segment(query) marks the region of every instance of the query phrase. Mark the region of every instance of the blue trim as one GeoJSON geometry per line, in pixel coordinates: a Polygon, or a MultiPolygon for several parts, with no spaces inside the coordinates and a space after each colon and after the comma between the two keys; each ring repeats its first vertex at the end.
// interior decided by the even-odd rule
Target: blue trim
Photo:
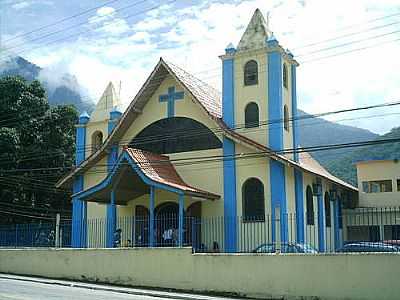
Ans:
{"type": "Polygon", "coordinates": [[[291,69],[291,85],[292,107],[292,124],[293,146],[294,150],[295,148],[294,155],[294,160],[298,162],[299,160],[299,154],[297,150],[299,146],[299,142],[298,119],[297,96],[296,85],[296,65],[292,64],[291,69]]]}
{"type": "MultiPolygon", "coordinates": [[[[318,212],[318,248],[319,252],[325,252],[325,221],[324,214],[325,216],[324,209],[324,205],[322,188],[321,187],[321,192],[317,194],[318,212]]],[[[321,185],[320,181],[318,184],[321,185]]]]}
{"type": "Polygon", "coordinates": [[[111,202],[107,207],[106,222],[107,226],[106,233],[106,248],[110,248],[114,247],[114,234],[116,230],[116,214],[117,214],[116,210],[116,206],[115,191],[111,189],[110,196],[110,202],[111,202]]]}
{"type": "Polygon", "coordinates": [[[178,243],[179,247],[182,247],[183,245],[183,232],[184,214],[184,196],[183,194],[179,194],[179,216],[178,235],[178,243]]]}
{"type": "Polygon", "coordinates": [[[167,102],[168,107],[167,112],[168,110],[167,116],[168,118],[176,116],[175,115],[175,101],[184,99],[184,92],[175,92],[175,87],[169,87],[168,89],[168,93],[164,95],[160,95],[159,98],[159,102],[167,102]]]}
{"type": "Polygon", "coordinates": [[[154,246],[154,223],[155,225],[154,218],[155,199],[155,189],[152,185],[150,188],[150,194],[149,213],[149,246],[152,247],[154,246]]]}
{"type": "Polygon", "coordinates": [[[334,200],[334,231],[335,245],[335,249],[337,249],[341,247],[340,236],[339,220],[339,216],[340,202],[339,198],[335,199],[334,200]]]}
{"type": "Polygon", "coordinates": [[[225,59],[222,63],[223,72],[222,101],[222,112],[223,120],[228,127],[233,128],[235,124],[234,95],[234,63],[233,59],[225,59]]]}
{"type": "Polygon", "coordinates": [[[283,111],[282,88],[282,59],[281,55],[278,51],[268,52],[268,66],[267,70],[268,78],[268,113],[269,111],[268,119],[271,123],[268,130],[269,136],[269,146],[272,150],[279,151],[283,149],[283,121],[279,121],[283,119],[283,111]]]}
{"type": "Polygon", "coordinates": [[[305,235],[304,210],[304,205],[303,182],[303,173],[299,170],[295,169],[294,171],[295,179],[295,192],[296,214],[296,241],[299,243],[303,243],[305,242],[304,233],[305,235]]]}
{"type": "Polygon", "coordinates": [[[235,153],[235,146],[234,142],[224,137],[223,140],[223,156],[224,154],[223,166],[224,176],[223,174],[224,182],[224,218],[225,222],[224,226],[225,232],[225,250],[228,252],[235,252],[237,247],[237,211],[236,188],[236,166],[234,157],[235,153]]]}
{"type": "Polygon", "coordinates": [[[87,197],[94,193],[99,191],[107,187],[111,183],[113,178],[119,169],[120,166],[123,161],[126,160],[132,168],[139,176],[144,183],[150,186],[152,186],[171,192],[179,194],[183,191],[176,188],[171,187],[167,185],[156,182],[147,177],[137,165],[135,161],[124,151],[120,156],[117,162],[114,167],[107,176],[102,182],[74,196],[76,196],[82,199],[87,197]]]}
{"type": "Polygon", "coordinates": [[[270,159],[270,174],[271,206],[271,216],[273,221],[271,226],[272,230],[272,242],[276,242],[276,226],[275,221],[277,216],[275,214],[276,209],[279,208],[280,210],[280,224],[281,230],[280,232],[281,242],[284,243],[288,242],[288,227],[287,208],[286,197],[285,174],[285,166],[280,162],[270,159]]]}
{"type": "Polygon", "coordinates": [[[79,166],[85,159],[86,138],[86,127],[82,125],[78,125],[77,129],[76,130],[76,166],[79,166]]]}
{"type": "MultiPolygon", "coordinates": [[[[82,230],[85,226],[85,219],[86,221],[85,212],[86,212],[85,205],[79,198],[73,197],[72,201],[73,205],[72,220],[72,239],[71,244],[73,248],[79,248],[84,246],[85,239],[83,236],[86,230],[82,230]]],[[[83,190],[84,184],[84,179],[82,175],[80,175],[74,178],[73,187],[73,192],[76,193],[83,190]]]]}

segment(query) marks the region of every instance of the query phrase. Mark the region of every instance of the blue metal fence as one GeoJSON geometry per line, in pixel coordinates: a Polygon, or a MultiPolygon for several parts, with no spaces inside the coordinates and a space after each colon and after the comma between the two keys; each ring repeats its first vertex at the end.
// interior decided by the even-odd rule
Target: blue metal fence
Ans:
{"type": "MultiPolygon", "coordinates": [[[[348,210],[339,215],[333,213],[321,222],[319,214],[304,216],[304,234],[298,235],[297,218],[295,214],[281,214],[278,218],[267,214],[259,217],[244,217],[240,216],[230,218],[218,216],[208,217],[201,217],[185,216],[183,224],[182,239],[182,246],[192,247],[194,252],[221,252],[232,251],[226,248],[226,226],[230,221],[230,226],[234,225],[236,229],[236,247],[233,252],[302,252],[311,253],[316,249],[323,252],[335,252],[339,249],[347,251],[342,247],[346,244],[354,244],[352,249],[360,249],[365,248],[365,243],[370,243],[369,249],[393,250],[390,246],[400,250],[400,208],[371,208],[348,210]],[[320,230],[325,231],[321,236],[320,230]],[[319,227],[322,222],[324,227],[319,227]]],[[[112,246],[117,247],[149,247],[151,238],[153,242],[152,247],[179,247],[179,220],[178,215],[172,215],[157,216],[154,221],[154,235],[150,237],[150,222],[148,216],[121,216],[117,218],[116,223],[117,230],[112,237],[112,246]]],[[[57,229],[55,223],[49,223],[6,225],[0,226],[0,247],[54,247],[58,239],[58,247],[71,247],[71,221],[63,221],[57,229]],[[55,238],[58,231],[59,237],[55,238]]],[[[105,248],[107,236],[107,218],[98,218],[86,220],[86,248],[105,248]]]]}

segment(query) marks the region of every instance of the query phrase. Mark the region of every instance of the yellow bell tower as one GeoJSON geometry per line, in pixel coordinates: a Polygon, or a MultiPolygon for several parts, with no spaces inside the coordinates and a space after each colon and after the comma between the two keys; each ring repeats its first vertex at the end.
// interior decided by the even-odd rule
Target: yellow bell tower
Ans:
{"type": "MultiPolygon", "coordinates": [[[[296,89],[296,69],[297,63],[290,52],[282,47],[274,36],[260,10],[256,9],[236,49],[231,43],[225,50],[225,55],[220,56],[223,62],[223,119],[229,126],[261,144],[265,145],[276,151],[293,148],[297,145],[295,129],[292,121],[297,110],[296,89]]],[[[289,158],[294,158],[293,154],[289,154],[289,158]]]]}

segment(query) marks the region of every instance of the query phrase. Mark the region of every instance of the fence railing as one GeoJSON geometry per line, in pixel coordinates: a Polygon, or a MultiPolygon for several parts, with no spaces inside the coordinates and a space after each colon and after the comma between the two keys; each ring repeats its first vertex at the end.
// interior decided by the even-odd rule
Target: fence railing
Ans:
{"type": "Polygon", "coordinates": [[[56,231],[59,232],[60,237],[58,246],[63,247],[71,247],[71,222],[61,222],[57,231],[56,224],[57,223],[47,222],[45,223],[34,223],[24,224],[4,225],[0,225],[0,247],[56,247],[56,231]]]}
{"type": "MultiPolygon", "coordinates": [[[[286,214],[276,217],[269,215],[254,217],[247,217],[241,216],[228,218],[219,216],[203,217],[185,216],[182,225],[182,246],[192,247],[194,252],[225,252],[233,250],[227,248],[227,232],[231,234],[233,227],[234,252],[300,252],[304,253],[348,251],[353,250],[358,252],[369,251],[390,251],[400,249],[400,208],[370,208],[366,209],[345,210],[340,215],[332,211],[329,217],[323,214],[314,214],[306,213],[300,219],[294,214],[286,214]],[[299,220],[304,220],[304,226],[298,226],[299,220]],[[229,226],[231,231],[226,231],[229,226]]],[[[111,237],[113,247],[179,247],[179,218],[176,214],[157,216],[154,220],[152,239],[150,235],[150,221],[148,216],[121,216],[117,218],[116,225],[111,227],[117,229],[111,236],[109,231],[110,225],[106,218],[89,219],[85,221],[86,227],[85,234],[86,248],[106,248],[111,237]]],[[[71,222],[61,222],[57,231],[55,223],[24,224],[0,226],[0,247],[71,247],[71,222]],[[59,234],[58,240],[55,233],[59,234]]]]}

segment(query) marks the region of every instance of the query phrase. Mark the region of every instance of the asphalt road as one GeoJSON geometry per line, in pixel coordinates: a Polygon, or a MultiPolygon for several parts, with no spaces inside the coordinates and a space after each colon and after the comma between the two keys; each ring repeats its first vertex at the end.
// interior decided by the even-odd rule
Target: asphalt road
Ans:
{"type": "MultiPolygon", "coordinates": [[[[0,278],[0,300],[95,300],[150,300],[171,299],[171,297],[155,297],[139,295],[134,295],[110,291],[105,291],[69,286],[65,286],[53,284],[47,284],[35,282],[30,282],[18,280],[0,278]]],[[[202,296],[197,297],[193,294],[193,299],[203,299],[202,296]]],[[[210,299],[228,299],[226,298],[204,297],[210,299]]]]}

